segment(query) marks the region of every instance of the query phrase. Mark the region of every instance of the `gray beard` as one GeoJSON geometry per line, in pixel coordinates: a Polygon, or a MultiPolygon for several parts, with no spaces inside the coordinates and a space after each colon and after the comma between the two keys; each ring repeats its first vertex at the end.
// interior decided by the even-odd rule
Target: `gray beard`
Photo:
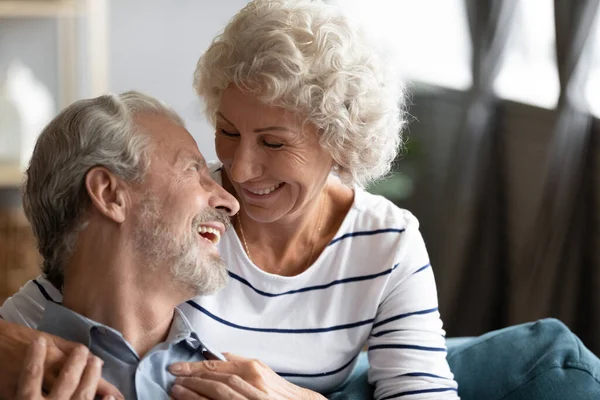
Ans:
{"type": "Polygon", "coordinates": [[[135,246],[142,258],[154,272],[168,271],[169,279],[190,293],[190,297],[214,294],[225,286],[229,278],[224,260],[215,254],[203,254],[198,244],[198,227],[202,222],[217,221],[224,223],[226,227],[230,226],[229,217],[223,212],[210,208],[201,212],[194,218],[192,226],[188,234],[184,236],[176,234],[169,222],[161,219],[159,200],[157,196],[148,193],[141,203],[138,218],[138,225],[135,232],[135,246]]]}

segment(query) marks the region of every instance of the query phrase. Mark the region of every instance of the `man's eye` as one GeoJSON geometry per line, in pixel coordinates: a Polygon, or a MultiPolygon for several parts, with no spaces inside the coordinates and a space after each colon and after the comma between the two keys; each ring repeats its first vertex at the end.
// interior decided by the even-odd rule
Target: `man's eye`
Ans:
{"type": "Polygon", "coordinates": [[[197,163],[195,163],[190,166],[190,170],[197,172],[200,171],[200,165],[197,163]]]}
{"type": "Polygon", "coordinates": [[[219,129],[220,133],[228,137],[238,137],[239,135],[239,133],[229,132],[223,129],[219,129]]]}
{"type": "Polygon", "coordinates": [[[263,144],[267,147],[271,148],[276,149],[282,148],[284,145],[280,143],[271,143],[264,140],[263,139],[263,144]]]}

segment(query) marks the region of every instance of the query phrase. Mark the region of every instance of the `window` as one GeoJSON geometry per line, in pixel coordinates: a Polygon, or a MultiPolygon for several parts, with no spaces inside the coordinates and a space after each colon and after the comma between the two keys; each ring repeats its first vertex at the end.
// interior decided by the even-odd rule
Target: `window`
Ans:
{"type": "Polygon", "coordinates": [[[499,75],[494,83],[494,88],[499,97],[546,108],[554,108],[558,100],[560,89],[556,64],[555,49],[554,20],[554,9],[552,0],[519,0],[512,21],[513,26],[509,35],[507,46],[499,75]]]}
{"type": "Polygon", "coordinates": [[[596,22],[589,40],[588,47],[590,54],[589,76],[584,89],[585,100],[587,101],[590,112],[597,117],[600,118],[600,22],[600,11],[596,13],[596,22]]]}
{"type": "Polygon", "coordinates": [[[459,90],[466,90],[471,86],[472,78],[470,63],[471,49],[465,6],[463,0],[335,0],[329,2],[340,6],[353,19],[359,21],[368,32],[393,52],[393,59],[398,66],[400,74],[404,80],[418,81],[459,90]]]}

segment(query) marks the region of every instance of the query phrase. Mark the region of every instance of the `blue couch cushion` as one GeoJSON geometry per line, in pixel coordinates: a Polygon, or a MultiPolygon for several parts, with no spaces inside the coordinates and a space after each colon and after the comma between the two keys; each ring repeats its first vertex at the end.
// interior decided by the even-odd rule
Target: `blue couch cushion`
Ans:
{"type": "MultiPolygon", "coordinates": [[[[582,342],[560,321],[553,319],[545,319],[536,322],[519,325],[491,332],[476,338],[459,338],[447,340],[448,352],[448,360],[459,386],[459,394],[462,400],[600,400],[600,360],[584,346],[582,342]]],[[[367,378],[368,362],[366,353],[362,353],[350,378],[340,390],[329,395],[329,399],[359,400],[373,398],[373,388],[369,384],[367,378]]]]}

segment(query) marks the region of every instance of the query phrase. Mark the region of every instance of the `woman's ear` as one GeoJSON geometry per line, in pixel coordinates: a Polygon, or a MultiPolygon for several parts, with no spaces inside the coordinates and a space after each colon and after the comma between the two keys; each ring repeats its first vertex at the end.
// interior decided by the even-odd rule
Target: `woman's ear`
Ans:
{"type": "Polygon", "coordinates": [[[127,192],[120,179],[104,167],[97,166],[89,170],[85,178],[85,184],[88,195],[92,204],[98,212],[118,223],[124,223],[127,213],[127,192]]]}

